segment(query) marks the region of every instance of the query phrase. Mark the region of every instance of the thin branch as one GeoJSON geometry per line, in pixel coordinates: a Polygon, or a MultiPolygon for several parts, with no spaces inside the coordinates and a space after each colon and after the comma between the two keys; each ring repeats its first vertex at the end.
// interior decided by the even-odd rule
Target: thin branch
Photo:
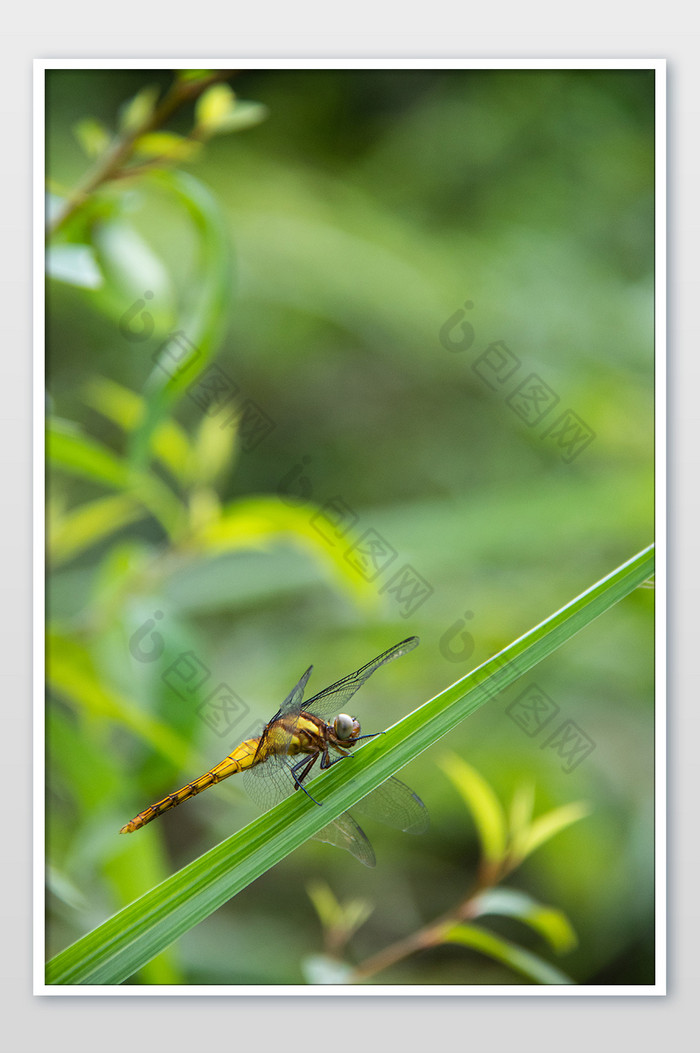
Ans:
{"type": "MultiPolygon", "coordinates": [[[[232,70],[218,70],[205,78],[193,81],[176,80],[152,114],[133,130],[116,136],[108,148],[81,179],[47,230],[48,239],[69,221],[97,189],[114,179],[130,174],[124,167],[130,158],[137,138],[162,127],[180,107],[191,101],[195,100],[214,84],[230,79],[238,71],[232,70]]],[[[136,168],[133,174],[139,174],[136,168]]]]}
{"type": "Polygon", "coordinates": [[[429,924],[371,956],[353,970],[348,982],[360,982],[382,971],[418,951],[437,946],[444,942],[444,932],[456,923],[469,920],[473,917],[476,898],[483,893],[488,886],[481,880],[477,880],[469,893],[456,907],[429,924]]]}

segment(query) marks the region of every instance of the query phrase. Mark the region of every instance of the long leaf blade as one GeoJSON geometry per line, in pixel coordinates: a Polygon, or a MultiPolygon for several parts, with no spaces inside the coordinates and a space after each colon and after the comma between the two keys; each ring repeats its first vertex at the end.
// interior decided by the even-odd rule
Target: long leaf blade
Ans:
{"type": "Polygon", "coordinates": [[[56,956],[47,965],[48,984],[118,984],[345,810],[352,806],[495,695],[636,588],[654,571],[653,545],[648,547],[503,650],[362,748],[353,764],[337,764],[314,784],[314,794],[323,805],[319,808],[301,794],[294,794],[253,823],[203,855],[56,956]]]}

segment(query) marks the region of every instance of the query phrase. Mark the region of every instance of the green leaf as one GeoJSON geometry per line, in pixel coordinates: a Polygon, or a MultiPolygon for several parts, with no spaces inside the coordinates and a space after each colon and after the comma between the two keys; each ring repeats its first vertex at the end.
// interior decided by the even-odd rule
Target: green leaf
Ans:
{"type": "Polygon", "coordinates": [[[196,124],[198,129],[210,134],[214,133],[219,126],[220,122],[232,113],[235,105],[235,94],[228,84],[221,83],[213,85],[202,94],[197,101],[195,109],[196,124]]]}
{"type": "Polygon", "coordinates": [[[78,476],[109,487],[125,490],[129,487],[131,476],[128,466],[107,448],[85,435],[71,422],[54,418],[48,425],[46,440],[47,457],[50,462],[78,476]]]}
{"type": "Polygon", "coordinates": [[[129,731],[176,766],[184,768],[192,758],[192,749],[190,744],[168,726],[137,708],[129,699],[104,685],[95,672],[88,652],[75,642],[56,633],[47,633],[47,681],[52,688],[79,710],[108,719],[129,731]]]}
{"type": "Polygon", "coordinates": [[[88,157],[95,159],[102,154],[110,144],[111,138],[110,134],[104,125],[99,121],[93,118],[84,118],[74,126],[73,131],[80,145],[88,157]]]}
{"type": "Polygon", "coordinates": [[[179,69],[176,73],[177,79],[184,82],[204,80],[211,76],[214,71],[207,69],[179,69]]]}
{"type": "Polygon", "coordinates": [[[380,601],[376,588],[364,578],[362,574],[346,560],[340,547],[326,541],[311,522],[318,509],[310,505],[289,506],[276,497],[263,496],[243,499],[228,504],[217,518],[207,520],[192,536],[191,545],[211,555],[254,547],[264,547],[285,542],[292,543],[306,552],[332,574],[333,578],[354,600],[368,609],[375,608],[380,601]]]}
{"type": "Polygon", "coordinates": [[[98,265],[105,278],[104,286],[95,298],[95,305],[118,322],[120,336],[129,343],[131,330],[136,331],[136,343],[160,337],[173,325],[176,315],[170,276],[163,262],[137,230],[121,216],[115,216],[95,224],[90,233],[98,265]]]}
{"type": "Polygon", "coordinates": [[[45,872],[47,890],[67,906],[74,910],[79,911],[85,910],[88,906],[85,896],[69,877],[58,868],[48,865],[45,872]]]}
{"type": "MultiPolygon", "coordinates": [[[[131,433],[143,420],[146,410],[146,402],[142,396],[108,378],[96,377],[90,380],[85,388],[85,400],[88,405],[118,426],[126,433],[131,433]]],[[[186,483],[191,477],[190,463],[192,450],[188,436],[174,419],[166,419],[156,428],[153,438],[153,453],[175,478],[186,483]]]]}
{"type": "MultiPolygon", "coordinates": [[[[270,811],[175,874],[56,956],[47,965],[48,984],[120,984],[150,959],[374,789],[496,695],[634,590],[653,571],[653,546],[648,547],[490,659],[382,734],[361,747],[352,763],[335,765],[314,782],[314,794],[321,808],[301,794],[293,794],[270,811]]],[[[490,941],[488,953],[509,953],[509,962],[518,961],[532,977],[540,966],[525,953],[507,946],[487,934],[483,938],[490,941]]],[[[541,977],[550,977],[556,972],[542,962],[541,977]]],[[[539,982],[569,982],[559,973],[557,977],[539,982]]],[[[135,835],[148,836],[148,829],[135,835]]]]}
{"type": "Polygon", "coordinates": [[[215,416],[209,416],[205,414],[199,427],[186,469],[189,480],[198,485],[211,485],[218,481],[231,466],[235,452],[236,432],[234,428],[222,428],[220,420],[215,416]]]}
{"type": "Polygon", "coordinates": [[[184,161],[193,159],[201,150],[201,144],[186,138],[176,133],[163,131],[153,131],[140,136],[134,143],[134,152],[141,156],[157,159],[184,161]]]}
{"type": "Polygon", "coordinates": [[[474,818],[482,847],[483,857],[489,864],[496,865],[501,863],[505,857],[507,840],[505,815],[499,800],[488,783],[476,770],[455,754],[449,754],[440,760],[440,765],[460,794],[474,818]]]}
{"type": "Polygon", "coordinates": [[[247,101],[239,101],[230,87],[226,84],[216,84],[209,88],[198,100],[196,108],[196,128],[198,133],[206,137],[218,134],[240,131],[262,122],[268,115],[269,111],[263,104],[247,101]]]}
{"type": "MultiPolygon", "coordinates": [[[[162,838],[144,839],[136,850],[128,851],[126,845],[120,844],[119,848],[103,866],[104,875],[114,890],[115,901],[120,903],[129,902],[143,890],[161,881],[166,873],[167,861],[162,838]]],[[[183,978],[176,959],[176,948],[171,946],[142,967],[138,975],[139,982],[150,985],[183,983],[183,978]]]]}
{"type": "Polygon", "coordinates": [[[512,858],[520,860],[522,856],[522,848],[530,829],[534,806],[534,796],[535,790],[533,782],[529,780],[518,785],[514,791],[509,814],[509,854],[512,858]]]}
{"type": "Polygon", "coordinates": [[[523,840],[520,850],[519,862],[535,851],[535,850],[562,830],[590,814],[591,808],[586,802],[574,802],[553,810],[539,817],[533,822],[523,840]]]}
{"type": "Polygon", "coordinates": [[[302,970],[307,983],[311,985],[340,985],[349,983],[352,973],[352,968],[344,962],[328,955],[319,955],[306,956],[302,961],[302,970]]]}
{"type": "Polygon", "coordinates": [[[307,893],[315,909],[324,930],[337,938],[338,942],[342,945],[360,928],[373,912],[373,907],[368,901],[359,898],[340,903],[326,882],[314,881],[307,884],[307,893]]]}
{"type": "Polygon", "coordinates": [[[217,134],[224,134],[241,131],[257,125],[266,119],[269,114],[268,108],[261,103],[250,101],[237,101],[234,110],[219,121],[216,130],[217,134]]]}
{"type": "Polygon", "coordinates": [[[566,914],[560,910],[542,905],[525,893],[505,888],[492,888],[481,893],[473,902],[473,917],[477,918],[491,914],[516,918],[544,937],[555,952],[561,954],[571,952],[577,945],[577,937],[566,914]]]}
{"type": "Polygon", "coordinates": [[[172,492],[157,476],[149,472],[132,471],[129,465],[93,439],[86,436],[70,422],[54,418],[48,426],[46,442],[47,456],[51,463],[74,475],[120,491],[128,492],[133,498],[141,503],[156,517],[171,537],[177,534],[182,525],[185,509],[172,492]]]}
{"type": "Polygon", "coordinates": [[[117,530],[144,517],[148,512],[128,494],[118,494],[106,496],[84,504],[51,522],[48,537],[49,559],[53,565],[74,557],[92,545],[97,543],[117,530]]]}
{"type": "Polygon", "coordinates": [[[160,91],[158,85],[149,85],[140,90],[137,94],[120,108],[119,115],[119,127],[122,132],[129,135],[136,132],[151,120],[160,91]]]}
{"type": "Polygon", "coordinates": [[[163,345],[146,386],[147,413],[131,438],[130,460],[135,465],[143,465],[149,457],[155,430],[170,408],[192,384],[209,363],[219,346],[227,325],[232,282],[231,260],[226,221],[220,212],[216,201],[203,185],[183,171],[159,172],[151,178],[171,193],[191,218],[198,236],[199,252],[198,268],[192,276],[190,286],[194,291],[194,300],[184,308],[179,330],[170,337],[178,346],[177,364],[173,365],[169,353],[170,342],[163,345]],[[185,354],[179,344],[185,344],[185,354]]]}
{"type": "Polygon", "coordinates": [[[446,928],[443,934],[443,942],[459,944],[476,950],[508,966],[515,971],[538,984],[568,985],[573,984],[573,980],[558,969],[532,953],[475,925],[460,924],[446,928]]]}
{"type": "Polygon", "coordinates": [[[81,288],[98,289],[104,284],[104,277],[92,246],[81,244],[66,243],[49,246],[46,252],[46,273],[51,278],[81,288]]]}

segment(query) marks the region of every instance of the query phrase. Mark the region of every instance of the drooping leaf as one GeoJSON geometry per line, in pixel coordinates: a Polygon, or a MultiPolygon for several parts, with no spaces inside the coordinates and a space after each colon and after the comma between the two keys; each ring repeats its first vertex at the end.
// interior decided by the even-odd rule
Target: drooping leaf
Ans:
{"type": "Polygon", "coordinates": [[[460,757],[454,754],[449,754],[440,760],[440,765],[455,786],[474,818],[482,848],[483,857],[490,864],[499,864],[505,857],[507,840],[506,819],[501,803],[488,783],[477,771],[460,757]]]}
{"type": "MultiPolygon", "coordinates": [[[[117,425],[127,434],[133,431],[143,419],[146,409],[145,399],[139,394],[108,378],[94,376],[85,387],[85,400],[87,404],[117,425]]],[[[190,480],[190,462],[192,451],[188,435],[173,418],[167,418],[158,425],[153,437],[153,453],[168,470],[173,477],[183,482],[190,480]]]]}
{"type": "Polygon", "coordinates": [[[50,520],[50,528],[48,534],[48,555],[53,566],[74,557],[86,549],[102,540],[123,527],[147,515],[147,510],[127,494],[110,495],[87,502],[77,508],[62,514],[58,520],[50,520]]]}
{"type": "Polygon", "coordinates": [[[46,253],[46,272],[48,276],[56,280],[78,287],[90,289],[98,289],[104,284],[104,277],[92,246],[83,244],[64,243],[49,246],[46,253]]]}
{"type": "Polygon", "coordinates": [[[558,969],[531,952],[520,947],[475,925],[459,924],[445,929],[443,936],[443,942],[458,944],[474,949],[503,964],[538,984],[571,985],[574,981],[558,969]]]}
{"type": "Polygon", "coordinates": [[[522,859],[522,848],[529,831],[534,807],[534,785],[531,780],[519,784],[515,789],[511,803],[508,820],[509,830],[509,855],[513,858],[522,859]]]}
{"type": "Polygon", "coordinates": [[[473,902],[473,917],[477,918],[492,914],[516,918],[544,937],[555,952],[562,954],[573,950],[577,944],[577,938],[569,920],[564,912],[555,908],[544,906],[525,893],[501,887],[484,890],[473,902]]]}
{"type": "Polygon", "coordinates": [[[48,633],[47,638],[47,680],[50,686],[72,704],[87,712],[104,717],[129,730],[139,739],[173,763],[184,767],[192,756],[191,745],[165,724],[139,709],[127,698],[106,686],[96,674],[88,652],[74,641],[55,633],[48,633]]]}
{"type": "Polygon", "coordinates": [[[313,506],[291,506],[275,498],[266,495],[235,501],[225,506],[217,518],[208,520],[192,537],[191,544],[200,551],[215,554],[253,547],[264,548],[274,544],[291,543],[305,551],[320,565],[331,573],[335,581],[349,593],[355,601],[370,609],[375,608],[381,601],[376,589],[345,557],[345,548],[329,542],[316,525],[319,510],[313,506]]]}
{"type": "Polygon", "coordinates": [[[125,462],[106,447],[86,435],[70,422],[54,418],[48,425],[46,443],[47,457],[52,464],[72,474],[110,488],[122,491],[141,503],[154,515],[169,534],[174,535],[180,527],[184,516],[184,508],[169,488],[155,474],[145,471],[135,471],[125,462]]]}
{"type": "Polygon", "coordinates": [[[49,462],[81,477],[103,485],[125,491],[130,485],[131,476],[128,466],[107,448],[85,434],[73,423],[63,419],[53,418],[48,424],[46,440],[46,451],[49,462]]]}

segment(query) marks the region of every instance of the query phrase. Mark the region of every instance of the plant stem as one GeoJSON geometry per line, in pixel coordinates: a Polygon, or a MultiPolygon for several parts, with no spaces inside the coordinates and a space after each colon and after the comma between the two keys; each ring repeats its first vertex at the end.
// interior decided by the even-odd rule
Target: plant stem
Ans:
{"type": "Polygon", "coordinates": [[[439,945],[443,941],[444,931],[456,923],[471,919],[476,898],[483,893],[488,886],[481,880],[477,880],[468,895],[453,909],[409,936],[398,941],[367,959],[353,970],[348,982],[360,982],[393,965],[415,952],[439,945]]]}
{"type": "Polygon", "coordinates": [[[153,113],[135,129],[116,136],[106,151],[84,175],[47,229],[47,240],[69,221],[97,189],[117,176],[124,177],[123,165],[130,159],[135,141],[142,136],[163,126],[178,109],[188,102],[195,100],[213,84],[230,79],[238,71],[232,70],[217,70],[208,77],[192,81],[175,81],[153,113]]]}

